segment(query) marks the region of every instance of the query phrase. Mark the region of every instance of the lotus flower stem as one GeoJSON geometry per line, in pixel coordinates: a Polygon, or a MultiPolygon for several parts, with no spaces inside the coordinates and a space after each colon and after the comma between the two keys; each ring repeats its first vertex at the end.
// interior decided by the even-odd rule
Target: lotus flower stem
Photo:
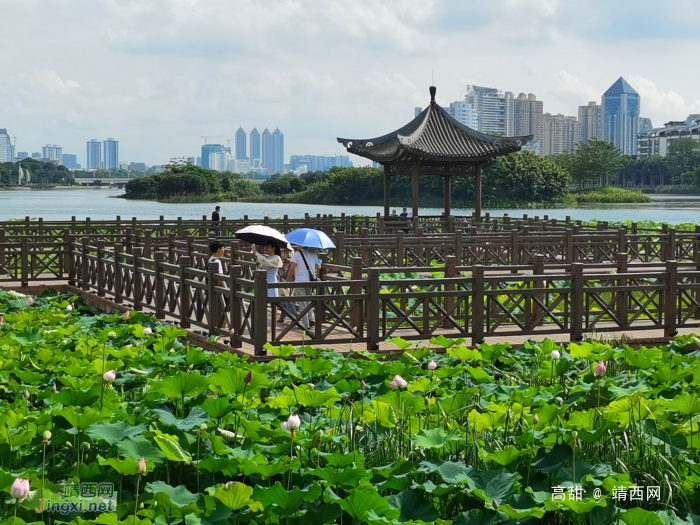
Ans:
{"type": "Polygon", "coordinates": [[[134,520],[134,524],[138,523],[137,522],[137,514],[138,508],[139,488],[140,476],[141,475],[137,474],[136,478],[136,486],[135,499],[134,520]]]}

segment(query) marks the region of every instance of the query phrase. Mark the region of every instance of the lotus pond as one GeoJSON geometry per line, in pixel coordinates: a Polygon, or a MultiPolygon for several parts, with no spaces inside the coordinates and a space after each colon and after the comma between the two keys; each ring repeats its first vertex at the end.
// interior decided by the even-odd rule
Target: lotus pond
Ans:
{"type": "Polygon", "coordinates": [[[401,523],[472,524],[700,524],[700,340],[681,336],[665,347],[639,349],[591,342],[560,347],[548,340],[516,347],[483,344],[477,351],[442,337],[419,349],[399,339],[393,341],[404,353],[392,357],[360,351],[347,357],[326,349],[281,347],[269,350],[278,357],[266,363],[253,363],[228,352],[214,353],[188,346],[185,332],[142,314],[103,314],[78,303],[78,298],[51,293],[33,298],[0,291],[0,449],[0,523],[153,524],[397,524],[401,523]],[[94,498],[94,486],[112,485],[116,506],[100,513],[95,507],[47,506],[77,496],[94,498]],[[29,480],[29,491],[23,490],[18,478],[29,480]]]}

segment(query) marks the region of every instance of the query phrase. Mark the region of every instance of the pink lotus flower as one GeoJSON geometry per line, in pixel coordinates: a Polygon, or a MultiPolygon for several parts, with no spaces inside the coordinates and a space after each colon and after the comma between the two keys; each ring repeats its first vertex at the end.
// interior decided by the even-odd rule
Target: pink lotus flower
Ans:
{"type": "Polygon", "coordinates": [[[361,380],[361,385],[362,389],[365,389],[366,387],[366,382],[363,380],[361,380]]]}
{"type": "Polygon", "coordinates": [[[539,422],[539,417],[536,413],[533,418],[533,422],[536,426],[539,422]]]}
{"type": "Polygon", "coordinates": [[[123,318],[126,320],[130,320],[131,316],[131,312],[132,311],[128,310],[123,314],[123,318]]]}
{"type": "Polygon", "coordinates": [[[389,388],[405,388],[408,384],[400,375],[396,375],[389,384],[389,388]]]}
{"type": "Polygon", "coordinates": [[[12,497],[19,501],[20,501],[26,498],[30,491],[30,485],[29,480],[22,478],[16,478],[13,483],[10,489],[10,493],[12,497]]]}
{"type": "Polygon", "coordinates": [[[137,464],[137,473],[142,475],[146,474],[147,470],[147,465],[145,460],[142,456],[137,464]]]}
{"type": "Polygon", "coordinates": [[[4,324],[4,316],[0,315],[0,325],[4,324]]]}
{"type": "Polygon", "coordinates": [[[605,375],[607,370],[604,362],[603,361],[599,361],[596,366],[594,372],[594,376],[598,377],[601,376],[605,375]]]}
{"type": "Polygon", "coordinates": [[[116,371],[114,370],[110,370],[103,375],[103,380],[108,383],[113,383],[116,379],[116,371]]]}
{"type": "Polygon", "coordinates": [[[26,302],[27,306],[31,306],[34,302],[33,298],[29,296],[29,297],[26,298],[26,302]]]}
{"type": "Polygon", "coordinates": [[[248,385],[252,382],[252,376],[253,378],[252,370],[248,372],[244,378],[244,382],[248,385]]]}
{"type": "Polygon", "coordinates": [[[432,360],[428,363],[428,367],[427,365],[428,370],[434,370],[438,368],[436,361],[432,360]]]}

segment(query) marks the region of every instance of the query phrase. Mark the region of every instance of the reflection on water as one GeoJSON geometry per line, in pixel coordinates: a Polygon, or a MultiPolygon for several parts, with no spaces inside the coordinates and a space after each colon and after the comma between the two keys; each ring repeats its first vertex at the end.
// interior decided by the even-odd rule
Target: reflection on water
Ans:
{"type": "MultiPolygon", "coordinates": [[[[19,191],[0,191],[0,220],[29,217],[42,217],[47,220],[68,220],[73,216],[79,219],[89,217],[94,220],[137,217],[141,219],[154,219],[162,215],[169,219],[180,217],[191,219],[209,215],[216,203],[192,204],[169,204],[146,201],[131,201],[113,198],[124,191],[116,189],[77,189],[71,190],[19,191]]],[[[496,216],[506,213],[512,216],[521,216],[526,213],[530,216],[544,216],[563,218],[568,215],[573,219],[617,221],[631,220],[636,221],[650,220],[672,224],[700,221],[700,196],[653,195],[654,202],[643,204],[605,204],[551,209],[513,209],[485,210],[496,216]]],[[[330,206],[295,204],[239,203],[222,202],[222,215],[231,218],[240,218],[247,214],[251,219],[267,216],[280,217],[286,214],[292,217],[303,217],[305,213],[338,215],[343,212],[347,214],[374,215],[384,209],[379,206],[330,206]]],[[[431,208],[421,208],[421,214],[439,215],[443,210],[431,208]]],[[[454,215],[469,215],[472,209],[453,209],[454,215]]]]}

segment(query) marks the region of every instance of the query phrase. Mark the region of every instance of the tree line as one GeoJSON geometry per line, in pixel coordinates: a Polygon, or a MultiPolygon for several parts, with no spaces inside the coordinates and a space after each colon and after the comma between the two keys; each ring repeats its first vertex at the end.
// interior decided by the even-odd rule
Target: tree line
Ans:
{"type": "Polygon", "coordinates": [[[64,165],[57,165],[51,162],[44,162],[31,158],[27,158],[16,162],[8,162],[0,163],[0,184],[7,186],[17,185],[19,180],[20,168],[24,171],[29,171],[31,178],[30,184],[35,185],[70,185],[74,184],[74,178],[71,172],[64,165]]]}

